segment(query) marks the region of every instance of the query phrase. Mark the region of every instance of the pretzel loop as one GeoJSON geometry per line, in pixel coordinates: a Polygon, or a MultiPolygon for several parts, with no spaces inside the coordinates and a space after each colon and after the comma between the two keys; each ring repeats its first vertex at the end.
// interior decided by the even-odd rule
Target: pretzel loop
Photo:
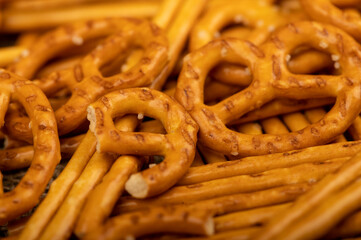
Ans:
{"type": "MultiPolygon", "coordinates": [[[[167,40],[163,33],[157,26],[150,22],[145,20],[131,19],[113,19],[109,20],[104,20],[107,27],[113,27],[117,28],[117,32],[108,38],[88,55],[78,64],[73,68],[49,75],[51,81],[55,78],[67,83],[70,88],[72,95],[66,104],[59,108],[55,113],[58,125],[59,132],[60,136],[73,130],[81,124],[86,119],[86,110],[87,106],[101,96],[107,93],[118,89],[149,85],[162,70],[168,60],[167,51],[168,45],[167,40]],[[144,54],[142,59],[133,67],[127,71],[112,76],[104,77],[98,68],[110,62],[131,47],[140,47],[144,49],[144,54]]],[[[38,56],[38,49],[34,49],[27,57],[11,67],[16,70],[28,64],[22,62],[31,62],[32,59],[38,56]]],[[[65,43],[61,42],[58,45],[70,44],[67,37],[65,43]]],[[[49,35],[42,40],[47,42],[49,35]]],[[[45,44],[42,41],[41,46],[45,44]]],[[[110,31],[106,28],[107,32],[110,31]]]]}
{"type": "Polygon", "coordinates": [[[355,6],[355,12],[358,6],[360,6],[361,1],[359,0],[350,1],[328,0],[301,0],[302,7],[312,18],[318,21],[334,25],[342,29],[351,35],[360,42],[361,38],[361,19],[360,14],[354,14],[350,7],[355,6]],[[343,4],[349,8],[348,10],[343,10],[337,7],[340,6],[340,8],[343,4]]]}
{"type": "Polygon", "coordinates": [[[55,167],[60,160],[60,150],[55,117],[50,105],[47,99],[40,89],[30,82],[23,79],[3,69],[0,74],[0,94],[2,101],[0,101],[0,123],[3,124],[3,118],[10,100],[20,102],[24,107],[31,120],[32,128],[34,139],[34,156],[30,167],[25,175],[15,189],[0,196],[0,223],[1,225],[14,218],[26,212],[37,204],[40,196],[44,190],[53,173],[55,167]]]}
{"type": "Polygon", "coordinates": [[[177,86],[176,97],[190,113],[200,126],[200,141],[206,146],[222,153],[234,155],[257,155],[284,151],[326,143],[344,131],[350,125],[361,109],[360,96],[360,65],[361,53],[359,45],[350,37],[334,27],[321,25],[311,22],[299,22],[283,28],[271,37],[262,47],[263,51],[248,42],[231,39],[220,41],[214,41],[203,48],[190,54],[184,64],[177,86]],[[252,136],[235,132],[226,128],[225,124],[235,120],[249,112],[276,98],[306,99],[311,98],[324,98],[326,97],[336,97],[336,104],[328,114],[321,120],[297,132],[279,135],[264,135],[252,136]],[[226,61],[234,63],[242,63],[250,68],[253,73],[253,79],[250,86],[238,93],[212,106],[204,106],[203,101],[203,92],[204,80],[209,70],[220,61],[226,61]],[[296,47],[308,44],[317,49],[331,53],[344,72],[339,76],[309,75],[298,75],[290,73],[286,66],[286,56],[296,47]],[[207,51],[207,58],[203,57],[207,51]]]}
{"type": "Polygon", "coordinates": [[[183,108],[166,95],[156,91],[145,88],[122,90],[108,94],[89,106],[88,111],[88,118],[91,122],[90,129],[95,135],[97,139],[97,150],[101,152],[112,152],[120,154],[155,155],[164,155],[164,161],[154,167],[132,175],[126,184],[126,190],[135,197],[140,198],[149,197],[163,192],[175,184],[178,179],[183,176],[192,162],[195,154],[195,146],[198,127],[189,115],[185,112],[183,108]],[[158,134],[135,132],[122,132],[116,129],[112,119],[129,113],[134,114],[142,114],[159,119],[163,124],[168,134],[158,134]]]}

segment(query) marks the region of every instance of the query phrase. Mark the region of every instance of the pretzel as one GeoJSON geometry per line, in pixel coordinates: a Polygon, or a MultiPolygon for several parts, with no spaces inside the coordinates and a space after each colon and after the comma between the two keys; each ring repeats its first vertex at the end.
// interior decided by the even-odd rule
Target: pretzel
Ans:
{"type": "Polygon", "coordinates": [[[141,132],[149,132],[154,133],[165,134],[166,132],[162,124],[159,120],[149,120],[151,121],[142,122],[139,126],[138,131],[141,132]]]}
{"type": "Polygon", "coordinates": [[[30,82],[23,79],[3,69],[0,75],[1,79],[0,85],[2,90],[0,96],[2,104],[0,114],[0,126],[4,125],[4,116],[7,110],[10,101],[17,101],[21,103],[30,117],[33,127],[34,142],[35,150],[34,157],[30,167],[25,175],[15,189],[9,192],[2,194],[0,198],[0,224],[3,225],[8,221],[17,217],[26,212],[37,204],[40,196],[45,189],[46,185],[50,179],[57,163],[60,161],[60,150],[54,114],[44,94],[30,82]]]}
{"type": "MultiPolygon", "coordinates": [[[[360,156],[361,158],[361,154],[359,151],[335,173],[327,176],[318,183],[306,194],[300,197],[287,211],[283,212],[273,219],[257,237],[256,239],[267,239],[281,236],[287,228],[294,224],[296,220],[311,214],[322,205],[323,202],[330,198],[331,200],[339,197],[338,193],[344,194],[350,191],[349,189],[343,190],[346,186],[350,185],[350,189],[355,188],[356,193],[346,198],[338,204],[350,203],[350,208],[355,207],[356,202],[358,205],[359,200],[353,203],[354,196],[358,197],[359,193],[358,192],[360,181],[358,181],[361,165],[360,156]]],[[[332,218],[327,217],[326,221],[330,222],[340,220],[340,217],[343,217],[345,213],[339,211],[338,205],[329,213],[332,214],[332,218]],[[335,210],[339,216],[339,217],[335,217],[335,210]]],[[[318,223],[325,223],[321,219],[318,223]]],[[[317,237],[319,233],[314,232],[317,237]]],[[[320,214],[321,217],[326,215],[320,214]]],[[[348,207],[344,209],[347,211],[348,207]]],[[[320,230],[322,233],[322,230],[320,226],[320,230]]]]}
{"type": "Polygon", "coordinates": [[[161,207],[155,207],[148,210],[132,213],[125,214],[111,218],[102,226],[88,233],[84,238],[85,240],[96,239],[134,239],[144,235],[162,232],[184,233],[202,235],[211,235],[214,231],[213,221],[210,213],[185,206],[163,206],[161,207]]]}
{"type": "Polygon", "coordinates": [[[222,232],[235,230],[237,229],[263,225],[273,217],[281,211],[286,209],[291,206],[290,202],[285,204],[281,204],[277,205],[258,208],[232,213],[220,216],[214,218],[215,228],[215,232],[222,232]]]}
{"type": "Polygon", "coordinates": [[[100,182],[102,178],[110,168],[116,159],[116,155],[104,153],[105,154],[94,154],[91,158],[79,177],[74,184],[52,218],[42,232],[38,239],[40,240],[53,239],[68,239],[70,236],[75,224],[76,219],[79,215],[82,206],[90,191],[100,182]]]}
{"type": "Polygon", "coordinates": [[[290,130],[291,131],[298,131],[310,125],[310,123],[307,119],[302,113],[298,112],[294,113],[292,113],[283,115],[282,118],[285,123],[290,130]]]}
{"type": "Polygon", "coordinates": [[[88,118],[90,122],[90,130],[96,135],[97,141],[97,150],[101,152],[111,152],[120,154],[163,155],[165,158],[163,162],[152,168],[137,174],[132,175],[126,184],[126,190],[133,196],[139,198],[143,198],[156,195],[166,190],[173,185],[186,171],[194,158],[195,150],[196,135],[198,127],[186,112],[182,108],[166,95],[151,89],[139,88],[140,89],[122,90],[111,93],[103,97],[98,101],[89,106],[88,111],[88,118]],[[152,116],[161,120],[168,134],[162,135],[147,133],[122,133],[115,129],[112,120],[115,117],[127,113],[140,114],[152,116]],[[120,149],[120,145],[127,146],[120,149]]]}
{"type": "Polygon", "coordinates": [[[257,156],[242,158],[238,160],[234,160],[224,163],[209,164],[199,167],[190,168],[187,173],[177,184],[180,185],[187,185],[199,183],[216,179],[225,178],[239,175],[254,174],[277,168],[287,168],[301,164],[308,163],[313,163],[327,161],[330,157],[335,158],[351,157],[358,152],[361,151],[361,141],[354,141],[356,142],[341,143],[337,143],[326,145],[312,147],[300,150],[296,150],[282,153],[278,153],[261,156],[257,156]]]}
{"type": "MultiPolygon", "coordinates": [[[[209,216],[224,214],[230,212],[253,208],[259,206],[264,206],[291,201],[295,198],[309,189],[307,184],[294,184],[252,193],[244,194],[231,195],[212,199],[198,202],[189,205],[163,206],[149,208],[132,213],[123,214],[111,220],[101,228],[89,233],[84,239],[98,239],[101,235],[105,239],[113,239],[117,236],[125,236],[129,233],[143,235],[145,230],[149,233],[158,232],[161,227],[160,232],[174,232],[173,227],[165,224],[173,219],[184,218],[182,213],[187,209],[189,214],[185,221],[182,221],[183,224],[187,224],[201,214],[205,214],[207,220],[209,216]],[[140,227],[136,230],[132,229],[139,227],[128,219],[133,215],[140,216],[137,222],[140,227]],[[145,222],[151,224],[146,227],[142,224],[145,222]],[[155,216],[164,216],[159,219],[155,216]],[[191,217],[193,213],[195,216],[191,217]],[[167,212],[162,209],[168,210],[167,212]]],[[[199,234],[204,234],[204,221],[197,220],[203,227],[197,227],[198,231],[192,233],[199,234]]],[[[192,226],[187,228],[179,227],[181,223],[178,223],[177,230],[181,229],[189,231],[194,231],[192,226]]],[[[115,215],[119,209],[115,209],[115,215]]],[[[209,233],[212,231],[205,231],[209,233]]]]}
{"type": "Polygon", "coordinates": [[[318,181],[326,175],[335,171],[349,158],[344,158],[334,159],[324,162],[308,163],[286,168],[275,169],[268,171],[247,175],[241,175],[188,185],[174,187],[163,194],[157,197],[150,199],[140,200],[127,197],[122,197],[119,202],[118,208],[124,208],[125,211],[141,209],[147,206],[150,206],[174,203],[189,203],[211,198],[246,192],[253,192],[285,185],[307,182],[313,183],[318,181]]]}
{"type": "Polygon", "coordinates": [[[88,196],[81,213],[78,218],[74,232],[80,239],[88,232],[104,223],[107,217],[109,217],[114,206],[117,200],[124,190],[125,183],[131,174],[137,172],[141,165],[136,157],[129,156],[122,156],[117,159],[103,179],[101,183],[95,187],[95,188],[88,196]]]}
{"type": "Polygon", "coordinates": [[[321,237],[334,227],[338,223],[350,214],[360,209],[361,191],[361,184],[360,177],[339,192],[335,193],[326,200],[320,204],[311,212],[298,221],[293,224],[279,235],[279,239],[308,239],[321,237]]]}
{"type": "Polygon", "coordinates": [[[360,228],[359,228],[361,221],[361,213],[360,211],[356,211],[356,212],[352,214],[339,224],[332,229],[326,236],[327,239],[334,239],[341,238],[352,237],[356,236],[360,234],[360,228]]]}
{"type": "Polygon", "coordinates": [[[210,163],[223,162],[227,161],[226,157],[224,155],[207,148],[199,144],[198,143],[197,147],[201,155],[202,155],[208,165],[210,163]]]}
{"type": "MultiPolygon", "coordinates": [[[[357,40],[360,41],[361,39],[361,18],[359,14],[354,14],[350,11],[342,10],[333,4],[331,0],[320,0],[314,1],[306,0],[302,0],[301,3],[304,10],[314,19],[318,21],[331,24],[336,26],[342,29],[351,35],[357,40]]],[[[360,1],[356,0],[352,5],[356,7],[360,5],[360,1]]],[[[337,1],[336,3],[342,1],[337,1]]]]}
{"type": "MultiPolygon", "coordinates": [[[[248,40],[257,45],[263,43],[276,28],[285,24],[287,19],[300,20],[298,19],[293,19],[294,13],[281,18],[280,12],[275,7],[270,4],[266,4],[261,1],[242,1],[242,3],[230,1],[221,5],[217,5],[208,9],[208,10],[196,26],[191,34],[190,49],[195,50],[214,39],[218,35],[220,30],[228,24],[232,22],[245,24],[253,27],[252,31],[247,29],[239,34],[229,33],[222,34],[221,37],[228,36],[235,37],[244,40],[248,40]]],[[[315,51],[310,50],[301,55],[291,59],[288,65],[291,71],[295,73],[311,73],[333,64],[328,55],[315,51]]],[[[247,86],[251,81],[251,77],[249,69],[237,65],[226,63],[222,63],[215,67],[211,73],[212,76],[219,81],[243,86],[247,86]]]]}
{"type": "MultiPolygon", "coordinates": [[[[39,239],[41,232],[45,230],[46,225],[53,216],[58,209],[60,205],[64,205],[62,212],[63,217],[65,208],[65,214],[70,214],[63,225],[62,232],[58,227],[57,230],[58,236],[64,236],[64,234],[68,234],[67,226],[75,221],[74,216],[77,217],[80,210],[77,206],[82,203],[87,195],[94,185],[94,181],[98,183],[99,179],[90,179],[90,183],[86,180],[84,183],[74,189],[72,194],[76,197],[70,197],[66,200],[68,193],[72,188],[73,184],[83,175],[82,173],[83,169],[87,167],[90,160],[99,167],[94,170],[97,172],[93,172],[94,169],[91,164],[88,168],[87,172],[96,175],[100,178],[105,174],[106,170],[104,168],[109,168],[109,162],[113,159],[105,154],[103,159],[101,154],[94,154],[96,142],[95,136],[89,131],[88,132],[63,171],[52,184],[46,197],[29,220],[19,239],[39,239]],[[68,212],[66,208],[70,206],[73,207],[78,211],[73,210],[68,212]],[[82,191],[82,195],[78,193],[82,191]]],[[[117,125],[121,125],[126,130],[134,129],[137,124],[137,119],[133,116],[127,116],[117,121],[117,125]]],[[[84,173],[83,179],[89,178],[84,173]]]]}
{"type": "Polygon", "coordinates": [[[24,146],[22,147],[16,148],[14,149],[0,150],[0,169],[4,171],[8,171],[18,169],[25,168],[30,166],[34,156],[34,148],[31,146],[24,146]]]}
{"type": "Polygon", "coordinates": [[[262,127],[265,133],[270,134],[284,134],[289,132],[287,128],[284,124],[280,119],[276,117],[272,117],[272,118],[265,119],[260,121],[262,127]]]}
{"type": "Polygon", "coordinates": [[[243,123],[245,124],[238,125],[236,128],[237,131],[243,133],[253,135],[262,134],[262,127],[257,123],[243,123]]]}
{"type": "Polygon", "coordinates": [[[221,5],[218,5],[212,8],[209,8],[205,14],[195,26],[190,36],[190,42],[189,47],[191,51],[193,51],[205,45],[214,39],[219,33],[218,31],[230,23],[243,23],[247,26],[254,28],[251,35],[247,39],[257,45],[264,42],[274,28],[286,22],[270,5],[257,1],[250,1],[246,0],[236,4],[236,1],[230,1],[221,5]]]}
{"type": "Polygon", "coordinates": [[[177,84],[176,98],[200,125],[200,142],[206,146],[220,152],[236,156],[240,154],[245,155],[256,155],[302,148],[327,142],[344,132],[357,115],[361,106],[357,98],[359,89],[360,82],[357,75],[349,74],[359,69],[357,60],[360,54],[358,44],[349,36],[331,26],[325,26],[310,22],[299,22],[294,24],[290,24],[273,35],[272,39],[263,45],[264,53],[248,42],[243,42],[231,39],[216,41],[197,51],[191,53],[185,63],[177,84]],[[328,114],[322,120],[299,131],[283,135],[262,135],[251,136],[234,132],[226,128],[224,124],[236,119],[248,112],[276,98],[285,98],[302,99],[309,98],[336,97],[336,104],[328,114]],[[223,60],[247,64],[254,74],[254,79],[250,86],[238,93],[210,107],[202,103],[202,90],[207,71],[218,62],[223,60]],[[339,62],[344,72],[341,76],[323,76],[297,75],[289,73],[283,60],[288,51],[304,43],[310,44],[317,49],[327,46],[327,50],[336,55],[340,56],[339,62]],[[202,56],[207,51],[207,60],[202,56]]]}
{"type": "Polygon", "coordinates": [[[120,33],[114,35],[109,38],[98,48],[84,58],[80,64],[71,69],[60,72],[55,72],[48,78],[56,83],[58,89],[67,86],[71,87],[72,95],[68,102],[55,112],[57,119],[60,136],[73,130],[85,120],[86,114],[86,107],[100,96],[117,89],[136,86],[148,85],[162,69],[167,60],[167,45],[166,40],[159,29],[154,25],[145,20],[125,19],[108,19],[93,22],[92,31],[88,32],[89,22],[70,27],[72,30],[70,35],[63,36],[67,28],[61,28],[43,37],[39,42],[39,46],[31,51],[28,56],[22,59],[9,68],[16,73],[26,76],[32,76],[38,67],[45,61],[62,49],[73,44],[72,39],[77,36],[86,38],[95,35],[99,36],[98,30],[101,34],[114,32],[114,25],[120,33]],[[139,45],[146,49],[143,58],[135,67],[126,72],[108,77],[103,77],[98,68],[106,63],[130,46],[139,45]],[[48,39],[59,42],[54,44],[54,51],[50,51],[48,55],[41,55],[44,49],[49,49],[48,39]],[[56,82],[60,78],[62,82],[56,82]],[[33,67],[28,67],[31,63],[33,67]]]}
{"type": "MultiPolygon", "coordinates": [[[[326,111],[322,108],[318,108],[314,109],[306,110],[305,113],[306,118],[310,121],[308,122],[314,123],[319,121],[326,115],[326,111]]],[[[340,135],[335,141],[336,142],[345,142],[347,141],[344,135],[340,135]]],[[[355,123],[355,119],[353,123],[351,126],[353,126],[355,123]]],[[[353,140],[357,140],[359,139],[355,139],[353,140]]]]}
{"type": "Polygon", "coordinates": [[[252,121],[260,120],[281,115],[298,111],[327,105],[334,103],[334,99],[330,98],[325,98],[323,99],[312,99],[304,100],[282,99],[277,99],[270,102],[264,105],[260,108],[247,113],[239,119],[232,121],[229,125],[234,125],[238,124],[245,123],[252,121]]]}
{"type": "Polygon", "coordinates": [[[184,240],[188,239],[191,240],[206,240],[204,239],[210,240],[214,240],[233,239],[240,239],[245,240],[252,239],[252,236],[260,230],[260,228],[258,227],[249,227],[251,228],[238,229],[233,231],[218,233],[215,234],[206,238],[202,237],[182,238],[177,238],[175,239],[184,240]]]}
{"type": "MultiPolygon", "coordinates": [[[[258,207],[267,206],[284,203],[292,201],[300,195],[304,193],[310,189],[310,184],[303,183],[301,184],[296,184],[286,185],[279,187],[248,193],[242,193],[224,196],[219,197],[195,202],[188,205],[196,209],[212,213],[213,216],[216,216],[224,214],[258,207]]],[[[127,211],[121,205],[117,205],[113,210],[113,214],[125,213],[127,211]]],[[[146,209],[150,209],[146,206],[142,206],[146,209]]]]}
{"type": "Polygon", "coordinates": [[[353,123],[348,130],[354,140],[358,140],[361,139],[361,117],[359,116],[357,116],[353,123]]]}
{"type": "Polygon", "coordinates": [[[4,32],[15,32],[47,29],[61,25],[73,22],[90,20],[91,19],[98,19],[108,17],[151,17],[158,11],[159,3],[152,1],[138,1],[134,2],[129,2],[99,3],[86,6],[76,6],[69,8],[59,8],[36,11],[23,11],[16,9],[7,8],[2,11],[2,23],[1,30],[4,32]]]}
{"type": "Polygon", "coordinates": [[[170,25],[167,30],[167,37],[170,45],[168,53],[169,57],[169,63],[152,83],[151,82],[150,88],[158,90],[162,89],[163,86],[169,75],[170,75],[174,68],[187,40],[187,37],[198,17],[201,13],[207,1],[205,0],[185,0],[178,11],[178,13],[175,17],[173,21],[170,25]]]}

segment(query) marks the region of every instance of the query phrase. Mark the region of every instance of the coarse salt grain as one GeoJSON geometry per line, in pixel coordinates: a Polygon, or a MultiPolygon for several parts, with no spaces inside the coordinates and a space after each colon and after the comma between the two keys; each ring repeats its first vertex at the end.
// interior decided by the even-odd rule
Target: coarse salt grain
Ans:
{"type": "Polygon", "coordinates": [[[231,152],[231,155],[236,156],[239,154],[238,152],[234,151],[235,152],[231,152]]]}
{"type": "Polygon", "coordinates": [[[76,45],[82,45],[83,43],[83,38],[82,38],[78,36],[73,36],[72,38],[72,42],[76,45]]]}
{"type": "Polygon", "coordinates": [[[215,38],[219,38],[221,36],[220,32],[215,32],[214,35],[215,38]]]}
{"type": "Polygon", "coordinates": [[[247,67],[245,69],[245,73],[248,75],[252,74],[251,73],[250,69],[247,67]]]}
{"type": "Polygon", "coordinates": [[[340,63],[339,62],[335,62],[334,64],[334,68],[337,69],[341,68],[340,67],[340,63]]]}
{"type": "Polygon", "coordinates": [[[289,54],[287,54],[285,58],[286,62],[289,62],[291,58],[291,55],[289,54]]]}
{"type": "Polygon", "coordinates": [[[320,47],[325,49],[326,47],[327,49],[328,45],[326,42],[322,41],[321,41],[319,45],[320,47]]]}
{"type": "Polygon", "coordinates": [[[234,22],[237,23],[241,23],[243,19],[243,16],[242,15],[238,15],[234,18],[234,22]]]}
{"type": "Polygon", "coordinates": [[[264,21],[262,20],[258,20],[260,21],[257,21],[256,25],[259,27],[263,26],[264,25],[264,21]]]}
{"type": "Polygon", "coordinates": [[[271,32],[273,32],[275,30],[275,26],[271,25],[268,27],[268,31],[271,32]]]}
{"type": "Polygon", "coordinates": [[[223,47],[221,50],[221,56],[224,57],[227,55],[227,51],[229,51],[227,49],[223,47]]]}
{"type": "Polygon", "coordinates": [[[142,113],[138,113],[137,117],[140,121],[141,120],[144,118],[144,114],[142,113]]]}
{"type": "Polygon", "coordinates": [[[340,56],[338,55],[333,54],[332,53],[331,58],[333,61],[338,61],[340,58],[340,56]]]}
{"type": "Polygon", "coordinates": [[[30,53],[28,49],[26,49],[21,52],[21,57],[25,57],[29,55],[29,53],[30,53]]]}

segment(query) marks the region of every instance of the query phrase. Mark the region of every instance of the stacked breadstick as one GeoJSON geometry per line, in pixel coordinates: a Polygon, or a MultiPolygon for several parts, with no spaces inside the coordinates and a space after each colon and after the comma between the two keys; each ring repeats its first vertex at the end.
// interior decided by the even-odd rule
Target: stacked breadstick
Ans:
{"type": "Polygon", "coordinates": [[[312,239],[356,237],[361,235],[361,119],[361,32],[360,0],[306,0],[233,0],[219,1],[191,0],[114,1],[2,0],[0,32],[19,36],[15,43],[0,49],[0,136],[2,143],[0,155],[0,236],[9,239],[233,239],[312,239]],[[19,173],[23,176],[16,185],[12,177],[19,173]],[[65,168],[59,173],[57,165],[65,168]]]}

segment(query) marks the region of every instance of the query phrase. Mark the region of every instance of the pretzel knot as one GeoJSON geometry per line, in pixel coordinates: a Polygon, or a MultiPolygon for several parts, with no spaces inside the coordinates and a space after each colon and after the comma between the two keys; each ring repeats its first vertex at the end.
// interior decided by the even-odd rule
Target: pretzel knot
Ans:
{"type": "Polygon", "coordinates": [[[263,51],[248,42],[232,39],[215,41],[196,51],[187,56],[177,85],[176,98],[187,110],[200,126],[199,141],[208,147],[225,154],[238,155],[257,155],[275,152],[281,152],[326,143],[345,131],[360,111],[361,107],[360,95],[361,57],[360,47],[354,39],[335,27],[310,22],[299,22],[286,26],[276,33],[262,46],[263,51]],[[230,130],[225,125],[253,110],[276,98],[303,99],[332,97],[336,98],[336,103],[323,119],[299,131],[280,135],[247,135],[230,130]],[[212,106],[206,106],[203,102],[203,87],[208,71],[221,61],[247,65],[253,74],[252,83],[245,89],[212,106]],[[309,45],[318,50],[330,53],[340,66],[343,73],[337,76],[329,75],[300,75],[292,74],[286,66],[287,56],[294,49],[301,45],[309,45]]]}
{"type": "Polygon", "coordinates": [[[360,42],[361,40],[361,17],[358,11],[357,12],[357,7],[360,6],[361,2],[360,0],[343,1],[337,0],[301,0],[301,3],[305,11],[314,19],[318,21],[331,24],[336,26],[342,29],[347,32],[360,42]],[[337,7],[340,6],[345,5],[349,8],[343,10],[337,7]],[[352,5],[355,9],[350,8],[352,5]]]}
{"type": "Polygon", "coordinates": [[[150,197],[165,191],[177,182],[185,173],[194,159],[198,127],[194,121],[182,107],[168,96],[158,91],[145,88],[119,90],[102,97],[96,102],[92,104],[88,107],[88,119],[90,122],[90,129],[95,135],[97,139],[97,150],[101,152],[111,152],[120,154],[151,155],[160,155],[164,156],[164,160],[159,164],[154,167],[132,175],[126,184],[126,190],[135,197],[140,198],[150,197]],[[142,114],[154,118],[159,119],[163,124],[167,134],[159,134],[139,132],[122,132],[116,129],[113,122],[114,117],[115,118],[127,114],[142,114]]]}
{"type": "Polygon", "coordinates": [[[0,75],[0,126],[4,126],[4,117],[10,101],[15,101],[22,104],[31,120],[32,129],[34,138],[34,156],[30,167],[25,175],[15,189],[0,195],[0,225],[4,224],[9,221],[25,213],[37,204],[40,196],[43,192],[54,171],[55,167],[60,160],[60,150],[55,117],[51,107],[46,97],[39,88],[34,85],[33,83],[2,69],[0,75]]]}
{"type": "MultiPolygon", "coordinates": [[[[48,88],[49,83],[53,86],[60,88],[68,87],[71,91],[72,95],[66,104],[59,108],[55,113],[58,125],[59,134],[63,135],[77,128],[86,118],[86,109],[88,105],[96,100],[101,96],[109,92],[120,89],[132,87],[147,86],[155,79],[165,66],[168,60],[168,45],[167,40],[162,30],[152,23],[146,20],[125,18],[123,19],[110,19],[94,21],[90,23],[84,23],[80,25],[71,26],[64,29],[60,29],[44,36],[37,45],[40,47],[30,50],[28,55],[10,67],[15,72],[30,77],[35,73],[34,69],[27,71],[25,68],[35,61],[35,66],[39,66],[56,55],[67,47],[74,45],[74,39],[88,38],[101,35],[105,33],[114,33],[89,54],[83,58],[81,62],[72,68],[54,73],[47,78],[35,82],[42,88],[48,88]],[[132,47],[140,47],[144,49],[144,53],[142,58],[135,66],[124,72],[110,76],[103,76],[100,70],[101,67],[113,61],[132,47]],[[40,50],[52,47],[45,57],[40,54],[40,50]]],[[[54,92],[54,88],[50,91],[54,92]]]]}

